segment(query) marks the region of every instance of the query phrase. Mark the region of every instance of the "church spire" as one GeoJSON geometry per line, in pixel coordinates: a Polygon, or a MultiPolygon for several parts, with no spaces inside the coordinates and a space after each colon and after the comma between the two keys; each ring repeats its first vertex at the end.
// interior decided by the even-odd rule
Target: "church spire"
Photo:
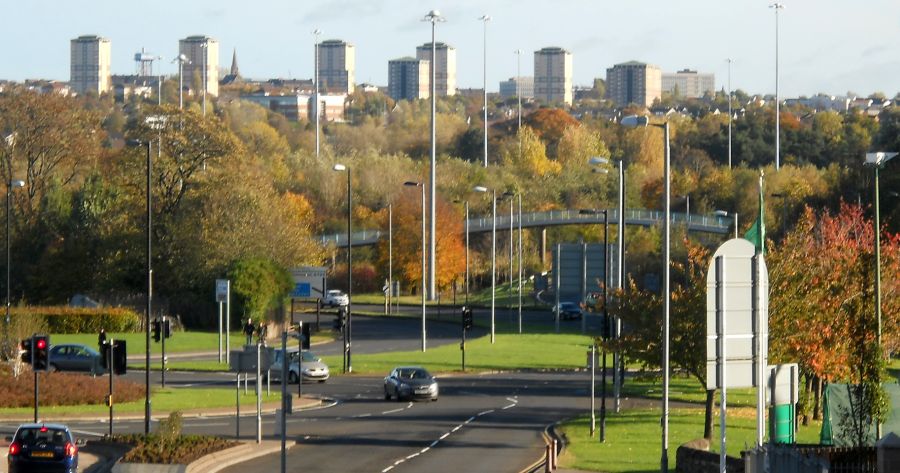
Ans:
{"type": "Polygon", "coordinates": [[[231,63],[230,75],[234,76],[235,77],[239,77],[240,75],[237,61],[236,48],[234,48],[233,52],[232,65],[231,63]]]}

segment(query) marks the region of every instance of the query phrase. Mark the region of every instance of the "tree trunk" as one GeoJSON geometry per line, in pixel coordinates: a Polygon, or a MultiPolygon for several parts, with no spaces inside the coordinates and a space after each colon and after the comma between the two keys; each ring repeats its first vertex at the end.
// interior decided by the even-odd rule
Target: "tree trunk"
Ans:
{"type": "MultiPolygon", "coordinates": [[[[802,394],[803,398],[806,402],[808,407],[809,395],[813,388],[812,378],[814,377],[811,374],[807,373],[805,377],[805,389],[802,394]]],[[[808,408],[803,411],[802,417],[802,425],[807,426],[809,425],[810,416],[809,416],[808,408]]]]}
{"type": "Polygon", "coordinates": [[[813,408],[813,420],[820,420],[822,390],[823,383],[821,377],[816,376],[814,379],[814,390],[815,400],[813,408]]]}
{"type": "Polygon", "coordinates": [[[704,431],[704,439],[711,440],[713,428],[713,417],[714,401],[716,390],[706,390],[705,412],[704,431]]]}

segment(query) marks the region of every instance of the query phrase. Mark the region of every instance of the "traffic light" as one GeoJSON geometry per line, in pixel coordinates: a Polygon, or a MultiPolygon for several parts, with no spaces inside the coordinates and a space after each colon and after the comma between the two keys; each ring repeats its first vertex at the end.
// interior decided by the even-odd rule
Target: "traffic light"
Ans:
{"type": "Polygon", "coordinates": [[[31,365],[33,364],[33,351],[32,338],[22,340],[20,343],[21,355],[21,362],[31,365]]]}
{"type": "Polygon", "coordinates": [[[462,307],[462,318],[463,328],[467,330],[472,328],[474,324],[473,314],[471,309],[467,307],[462,307]]]}
{"type": "Polygon", "coordinates": [[[112,350],[113,350],[112,363],[112,371],[117,375],[125,374],[127,371],[127,349],[125,340],[114,340],[112,350]]]}
{"type": "Polygon", "coordinates": [[[160,333],[161,325],[159,319],[154,319],[151,324],[152,334],[153,338],[155,342],[160,342],[160,333]]]}
{"type": "Polygon", "coordinates": [[[310,349],[311,343],[311,329],[310,331],[311,324],[301,324],[301,349],[310,349]]]}
{"type": "Polygon", "coordinates": [[[34,335],[32,344],[34,357],[32,367],[34,371],[49,371],[50,365],[49,349],[50,350],[49,336],[45,335],[34,335]]]}
{"type": "Polygon", "coordinates": [[[163,318],[163,333],[165,338],[167,339],[171,337],[171,328],[170,319],[166,318],[163,318]]]}

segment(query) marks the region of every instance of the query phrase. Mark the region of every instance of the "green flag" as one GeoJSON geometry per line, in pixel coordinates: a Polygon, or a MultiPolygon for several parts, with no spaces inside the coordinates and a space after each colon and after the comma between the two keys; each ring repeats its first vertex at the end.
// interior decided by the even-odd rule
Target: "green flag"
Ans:
{"type": "Polygon", "coordinates": [[[764,211],[764,182],[763,184],[764,173],[760,170],[759,183],[759,203],[758,218],[750,228],[744,235],[744,238],[753,243],[756,248],[756,252],[760,254],[765,254],[765,234],[764,211]]]}

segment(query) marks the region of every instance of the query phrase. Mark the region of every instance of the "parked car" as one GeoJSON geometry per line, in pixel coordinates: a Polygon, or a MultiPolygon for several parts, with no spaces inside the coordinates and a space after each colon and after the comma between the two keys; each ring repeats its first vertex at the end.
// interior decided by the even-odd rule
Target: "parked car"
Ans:
{"type": "Polygon", "coordinates": [[[399,401],[405,399],[429,399],[432,401],[437,401],[439,393],[437,379],[433,376],[424,368],[415,366],[407,366],[394,368],[389,375],[384,378],[384,390],[385,400],[390,400],[393,396],[399,401]]]}
{"type": "Polygon", "coordinates": [[[79,446],[83,446],[83,442],[77,442],[67,426],[59,424],[35,424],[21,424],[13,436],[6,439],[10,442],[8,453],[8,473],[48,472],[76,473],[78,466],[78,454],[79,446]]]}
{"type": "Polygon", "coordinates": [[[573,302],[560,302],[558,307],[555,307],[553,311],[554,317],[558,312],[560,320],[573,319],[580,319],[583,315],[581,307],[577,304],[573,302]]]}
{"type": "Polygon", "coordinates": [[[328,290],[325,295],[322,304],[331,307],[341,307],[349,305],[349,296],[341,291],[339,290],[328,290]]]}
{"type": "MultiPolygon", "coordinates": [[[[300,370],[302,366],[302,379],[305,381],[316,381],[323,384],[330,376],[330,372],[328,366],[320,358],[310,351],[303,351],[301,356],[296,348],[288,348],[288,357],[290,361],[288,368],[288,382],[292,384],[297,383],[300,378],[300,370]],[[298,363],[298,361],[302,355],[302,363],[298,363]]],[[[281,376],[284,357],[281,349],[274,349],[274,355],[275,357],[273,362],[270,366],[269,372],[273,380],[280,380],[281,376]]]]}
{"type": "Polygon", "coordinates": [[[104,374],[105,370],[102,364],[102,357],[100,353],[93,348],[79,344],[62,344],[58,345],[53,345],[50,350],[49,357],[50,369],[53,371],[73,371],[88,372],[94,375],[104,374]]]}

